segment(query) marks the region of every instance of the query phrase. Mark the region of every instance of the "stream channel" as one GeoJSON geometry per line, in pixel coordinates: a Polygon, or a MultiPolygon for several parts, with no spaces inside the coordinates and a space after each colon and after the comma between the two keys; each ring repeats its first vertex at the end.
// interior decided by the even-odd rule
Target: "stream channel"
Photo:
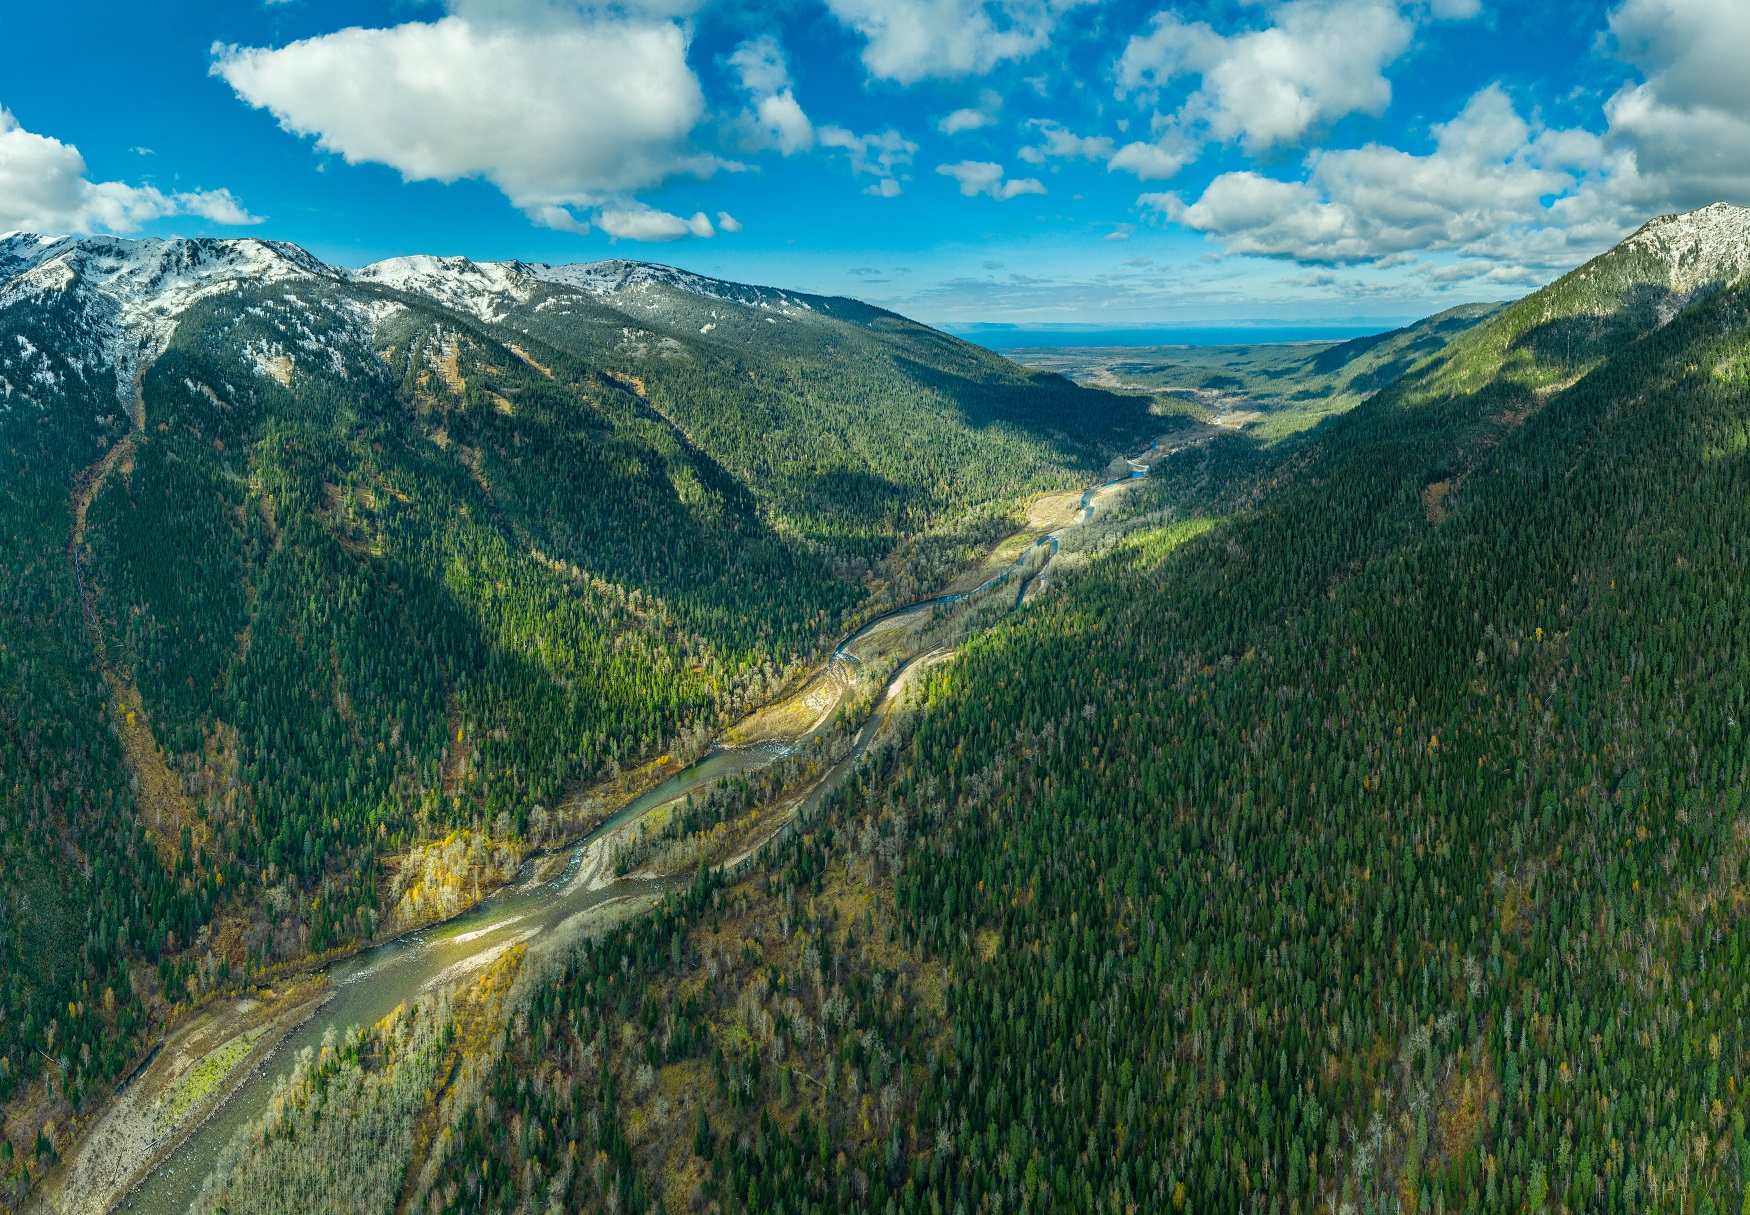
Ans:
{"type": "MultiPolygon", "coordinates": [[[[610,837],[649,811],[729,777],[767,765],[808,739],[718,749],[626,804],[570,848],[569,862],[559,878],[541,883],[527,878],[535,866],[525,865],[522,878],[449,921],[390,941],[328,967],[329,997],[238,1085],[234,1093],[162,1160],[113,1210],[151,1215],[184,1215],[227,1141],[266,1110],[278,1080],[290,1072],[301,1049],[319,1050],[325,1033],[374,1024],[397,1008],[486,964],[504,950],[524,941],[562,942],[587,926],[592,911],[619,899],[655,898],[689,879],[684,875],[653,879],[614,876],[610,837]]],[[[1093,521],[1099,496],[1147,474],[1148,465],[1132,460],[1130,473],[1084,492],[1076,520],[1029,545],[1012,565],[969,592],[931,597],[884,614],[864,624],[836,648],[832,659],[862,670],[856,644],[902,617],[949,605],[990,590],[1021,574],[1017,605],[1031,580],[1022,570],[1037,548],[1047,545],[1046,566],[1056,556],[1059,535],[1093,521]]],[[[798,811],[804,820],[843,778],[877,735],[886,715],[879,707],[860,729],[851,752],[816,784],[798,811]]],[[[919,651],[898,664],[886,684],[891,689],[923,655],[919,651]]]]}

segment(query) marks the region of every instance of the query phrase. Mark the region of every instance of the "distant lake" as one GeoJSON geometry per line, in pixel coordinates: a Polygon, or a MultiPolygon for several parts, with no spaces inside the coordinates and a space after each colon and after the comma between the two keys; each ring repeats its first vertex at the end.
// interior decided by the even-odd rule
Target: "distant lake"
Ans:
{"type": "Polygon", "coordinates": [[[1200,327],[1095,328],[1071,325],[1017,326],[986,324],[943,324],[937,327],[963,339],[996,350],[1030,347],[1225,345],[1314,341],[1339,341],[1388,331],[1413,323],[1416,317],[1398,318],[1361,318],[1353,322],[1333,323],[1291,321],[1200,327]]]}

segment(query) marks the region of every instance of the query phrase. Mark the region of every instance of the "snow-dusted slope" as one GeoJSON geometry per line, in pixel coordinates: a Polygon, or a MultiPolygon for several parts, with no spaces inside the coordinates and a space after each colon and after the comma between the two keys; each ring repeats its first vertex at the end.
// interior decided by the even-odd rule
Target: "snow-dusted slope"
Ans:
{"type": "Polygon", "coordinates": [[[156,315],[174,315],[196,300],[243,282],[258,284],[296,277],[337,277],[336,272],[294,244],[248,239],[161,239],[129,240],[111,237],[53,238],[21,233],[0,235],[0,302],[32,289],[60,289],[74,282],[113,299],[129,321],[156,315]]]}
{"type": "Polygon", "coordinates": [[[48,292],[75,292],[89,321],[97,349],[79,354],[115,367],[120,397],[129,400],[134,372],[164,348],[177,316],[196,301],[243,284],[259,285],[292,279],[337,277],[337,273],[296,245],[252,239],[124,239],[112,237],[51,237],[16,232],[0,235],[0,309],[48,292]]]}
{"type": "Polygon", "coordinates": [[[1618,252],[1646,257],[1665,269],[1667,280],[1664,285],[1684,297],[1707,285],[1734,283],[1750,272],[1750,209],[1720,202],[1687,213],[1654,218],[1619,245],[1618,252]]]}
{"type": "Polygon", "coordinates": [[[352,281],[369,283],[430,298],[446,307],[475,315],[488,322],[499,320],[508,309],[529,300],[537,284],[518,262],[476,263],[467,258],[414,255],[388,259],[346,273],[352,281]]]}
{"type": "Polygon", "coordinates": [[[533,278],[550,283],[578,288],[603,298],[660,288],[672,289],[715,300],[783,311],[813,309],[803,296],[777,289],[744,285],[713,279],[667,266],[616,259],[592,263],[559,265],[511,263],[533,278]]]}
{"type": "Polygon", "coordinates": [[[468,312],[490,322],[498,321],[512,308],[528,302],[541,285],[576,291],[610,304],[625,304],[647,308],[665,292],[671,291],[786,314],[814,311],[806,297],[782,290],[725,282],[667,266],[617,259],[598,262],[555,265],[514,261],[480,263],[465,258],[416,255],[390,259],[348,272],[349,278],[426,296],[452,309],[468,312]]]}
{"type": "Polygon", "coordinates": [[[1508,308],[1495,327],[1480,327],[1475,340],[1487,343],[1489,332],[1520,334],[1534,327],[1587,318],[1609,322],[1608,331],[1595,325],[1587,329],[1588,338],[1569,333],[1562,341],[1601,342],[1587,357],[1603,357],[1609,344],[1667,324],[1701,296],[1750,276],[1750,208],[1717,203],[1687,213],[1661,216],[1647,222],[1619,244],[1508,308]]]}
{"type": "Polygon", "coordinates": [[[66,238],[57,238],[24,232],[12,231],[0,234],[0,284],[4,284],[38,264],[57,246],[65,243],[66,238]]]}
{"type": "Polygon", "coordinates": [[[22,292],[61,289],[75,281],[114,300],[130,320],[150,315],[173,315],[199,298],[241,282],[260,284],[306,276],[373,284],[428,297],[442,305],[496,321],[507,308],[527,301],[542,284],[577,290],[603,300],[667,289],[718,301],[781,311],[813,311],[807,297],[779,289],[731,283],[666,266],[620,259],[560,265],[516,261],[476,262],[464,257],[413,255],[389,259],[350,271],[328,266],[294,244],[249,239],[133,240],[111,237],[51,237],[16,232],[0,234],[0,304],[22,292]]]}
{"type": "MultiPolygon", "coordinates": [[[[378,286],[422,296],[443,307],[496,323],[537,295],[572,294],[643,316],[659,314],[691,297],[790,317],[816,312],[808,298],[782,290],[727,283],[670,267],[624,260],[564,265],[517,262],[475,262],[467,258],[420,255],[393,258],[352,271],[329,266],[295,245],[252,239],[125,239],[113,237],[57,237],[15,232],[0,235],[0,309],[51,293],[74,293],[68,301],[81,312],[91,348],[75,355],[115,369],[118,392],[126,402],[135,373],[164,349],[177,317],[196,301],[233,288],[304,279],[378,286]]],[[[364,314],[381,317],[383,309],[363,298],[364,314]]]]}

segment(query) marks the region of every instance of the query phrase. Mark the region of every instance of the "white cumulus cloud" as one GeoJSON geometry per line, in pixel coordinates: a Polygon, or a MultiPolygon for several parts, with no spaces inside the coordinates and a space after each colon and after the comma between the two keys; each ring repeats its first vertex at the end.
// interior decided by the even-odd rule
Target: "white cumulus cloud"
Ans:
{"type": "Polygon", "coordinates": [[[1185,140],[1174,138],[1152,142],[1134,141],[1117,150],[1108,162],[1108,169],[1129,171],[1143,181],[1165,180],[1173,177],[1187,164],[1196,158],[1198,150],[1195,145],[1185,140]]]}
{"type": "MultiPolygon", "coordinates": [[[[1293,180],[1254,170],[1222,173],[1192,201],[1170,193],[1143,194],[1138,204],[1212,237],[1225,251],[1332,265],[1366,263],[1379,268],[1417,259],[1415,274],[1436,286],[1472,280],[1515,285],[1539,280],[1611,245],[1654,212],[1689,209],[1719,199],[1750,201],[1750,74],[1742,66],[1742,48],[1750,43],[1750,7],[1741,0],[1621,0],[1610,13],[1604,46],[1638,71],[1610,96],[1593,128],[1549,129],[1523,117],[1498,85],[1478,91],[1453,121],[1433,127],[1434,149],[1421,155],[1374,143],[1357,148],[1313,150],[1293,180]]],[[[1322,121],[1390,99],[1383,72],[1400,40],[1392,23],[1475,15],[1475,0],[1437,0],[1424,8],[1384,6],[1376,0],[1290,0],[1275,10],[1272,30],[1227,39],[1167,16],[1129,47],[1119,76],[1127,89],[1156,89],[1183,72],[1201,72],[1200,86],[1176,115],[1156,121],[1156,142],[1121,148],[1110,164],[1200,128],[1254,150],[1290,142],[1322,121]],[[1329,40],[1324,45],[1332,65],[1364,64],[1368,70],[1334,83],[1305,51],[1340,25],[1354,51],[1346,59],[1329,40]],[[1277,54],[1279,88],[1249,75],[1273,45],[1277,54]],[[1323,32],[1285,42],[1264,35],[1314,27],[1323,32]]]]}
{"type": "Polygon", "coordinates": [[[785,56],[776,39],[768,35],[741,43],[728,59],[739,74],[743,88],[750,96],[751,108],[742,118],[746,146],[752,149],[774,148],[785,156],[808,150],[816,142],[813,125],[796,99],[785,56]]]}
{"type": "MultiPolygon", "coordinates": [[[[701,211],[688,219],[655,208],[645,207],[603,208],[597,212],[595,222],[602,231],[615,238],[649,242],[669,241],[689,236],[707,238],[715,236],[716,232],[709,218],[701,211]]],[[[738,231],[740,225],[730,226],[734,221],[723,215],[725,231],[738,231]]]]}
{"type": "Polygon", "coordinates": [[[978,107],[963,107],[943,116],[937,123],[937,128],[943,135],[952,135],[963,131],[978,129],[991,124],[994,117],[978,107]]]}
{"type": "Polygon", "coordinates": [[[1618,54],[1643,72],[1644,80],[1625,84],[1605,105],[1611,140],[1632,152],[1640,182],[1638,193],[1650,206],[1690,207],[1723,198],[1750,201],[1750,72],[1745,71],[1745,48],[1750,46],[1750,7],[1741,0],[1627,0],[1610,15],[1609,26],[1618,54]]]}
{"type": "Polygon", "coordinates": [[[1036,179],[1005,179],[1003,165],[992,162],[965,161],[954,164],[939,165],[936,173],[956,179],[961,194],[969,197],[986,195],[999,201],[1004,201],[1020,195],[1045,193],[1045,187],[1036,179]]]}
{"type": "Polygon", "coordinates": [[[315,138],[319,147],[352,162],[390,165],[407,180],[486,179],[537,222],[561,228],[581,225],[567,207],[603,208],[595,221],[606,230],[655,230],[628,201],[633,193],[679,174],[708,175],[717,162],[690,149],[688,137],[704,111],[703,91],[687,60],[688,36],[680,25],[658,18],[530,7],[526,20],[491,19],[468,12],[386,28],[351,28],[273,48],[215,46],[213,68],[247,103],[271,111],[287,131],[315,138]]]}
{"type": "Polygon", "coordinates": [[[952,135],[963,131],[978,129],[991,125],[995,122],[1003,104],[1001,96],[992,89],[981,90],[978,105],[954,110],[937,121],[936,126],[943,135],[952,135]]]}
{"type": "Polygon", "coordinates": [[[985,74],[1001,62],[1024,59],[1047,46],[1062,14],[1090,0],[826,0],[827,6],[840,21],[867,39],[862,58],[871,76],[907,84],[930,77],[953,78],[985,74]]]}
{"type": "Polygon", "coordinates": [[[1130,92],[1161,89],[1182,76],[1197,75],[1201,82],[1176,115],[1180,125],[1200,125],[1221,141],[1239,140],[1252,153],[1298,140],[1310,130],[1353,112],[1381,114],[1391,101],[1391,86],[1383,70],[1409,47],[1413,31],[1412,20],[1394,0],[1290,0],[1273,8],[1270,27],[1223,36],[1204,22],[1187,22],[1170,10],[1156,14],[1146,32],[1133,36],[1118,60],[1120,86],[1130,92]]]}
{"type": "Polygon", "coordinates": [[[1031,164],[1040,165],[1051,159],[1078,159],[1110,161],[1114,155],[1114,141],[1107,136],[1080,136],[1059,124],[1049,120],[1037,120],[1032,124],[1042,137],[1039,144],[1025,147],[1018,153],[1021,159],[1031,164]]]}
{"type": "Polygon", "coordinates": [[[244,225],[258,223],[227,190],[166,193],[152,186],[137,186],[118,181],[94,182],[88,179],[86,162],[75,146],[25,130],[11,113],[0,106],[0,230],[29,230],[45,233],[108,231],[125,234],[154,219],[183,215],[197,216],[220,224],[244,225]]]}
{"type": "Polygon", "coordinates": [[[822,146],[843,150],[847,155],[854,176],[869,175],[878,178],[864,192],[879,197],[897,197],[902,191],[897,175],[899,170],[910,165],[919,146],[892,129],[860,136],[842,127],[828,126],[820,129],[819,140],[822,146]]]}
{"type": "Polygon", "coordinates": [[[1144,194],[1138,203],[1218,240],[1226,251],[1331,264],[1380,263],[1406,253],[1453,250],[1498,264],[1524,259],[1559,265],[1571,257],[1571,250],[1615,238],[1623,220],[1614,180],[1624,167],[1597,136],[1578,130],[1536,130],[1520,116],[1504,91],[1494,85],[1477,92],[1451,122],[1434,127],[1435,150],[1420,156],[1377,144],[1312,153],[1304,181],[1282,181],[1249,170],[1218,175],[1193,203],[1172,194],[1144,194]]]}

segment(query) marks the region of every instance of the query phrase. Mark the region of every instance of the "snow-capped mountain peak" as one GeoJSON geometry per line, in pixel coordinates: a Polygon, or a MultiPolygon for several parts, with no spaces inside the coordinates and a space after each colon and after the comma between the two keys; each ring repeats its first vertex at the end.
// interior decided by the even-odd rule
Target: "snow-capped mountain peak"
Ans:
{"type": "Polygon", "coordinates": [[[14,231],[0,236],[0,307],[43,293],[78,291],[102,347],[101,356],[116,370],[118,393],[124,402],[131,398],[133,374],[165,348],[177,316],[198,300],[243,284],[258,285],[294,279],[337,278],[336,272],[295,244],[257,239],[128,239],[110,236],[56,237],[14,231]]]}
{"type": "Polygon", "coordinates": [[[518,261],[478,262],[462,257],[415,255],[389,259],[347,273],[350,279],[426,296],[446,306],[495,323],[512,308],[528,301],[541,285],[578,291],[608,302],[626,295],[646,295],[659,290],[674,290],[714,300],[785,312],[813,310],[804,297],[777,289],[748,286],[714,279],[668,266],[620,259],[559,265],[518,261]]]}
{"type": "Polygon", "coordinates": [[[651,288],[669,288],[712,299],[755,307],[811,309],[801,296],[778,289],[751,286],[714,279],[669,266],[612,258],[601,262],[552,265],[540,263],[518,264],[525,273],[544,282],[577,288],[603,298],[651,288]]]}
{"type": "MultiPolygon", "coordinates": [[[[256,239],[128,239],[109,236],[59,237],[12,231],[0,235],[0,306],[29,294],[78,288],[89,293],[99,310],[111,313],[120,332],[148,353],[161,347],[172,319],[200,298],[244,284],[256,286],[304,277],[375,285],[423,296],[441,305],[495,323],[545,289],[578,292],[609,303],[627,299],[646,311],[660,308],[663,292],[675,292],[785,315],[815,311],[808,297],[778,289],[731,283],[668,266],[621,259],[558,265],[517,261],[479,262],[460,256],[408,255],[349,270],[329,266],[294,244],[256,239]]],[[[138,359],[129,356],[129,373],[138,359]]]]}
{"type": "Polygon", "coordinates": [[[1750,272],[1750,208],[1718,202],[1686,213],[1661,216],[1649,221],[1623,242],[1621,250],[1652,257],[1666,269],[1669,290],[1685,298],[1704,286],[1733,283],[1750,272]]]}
{"type": "Polygon", "coordinates": [[[115,299],[124,308],[178,311],[196,298],[243,280],[258,284],[294,277],[335,277],[335,272],[296,244],[256,239],[128,239],[104,236],[56,238],[25,233],[10,233],[0,236],[0,291],[8,291],[20,276],[56,263],[67,267],[82,283],[115,299]]]}
{"type": "Polygon", "coordinates": [[[526,301],[535,291],[535,283],[519,262],[477,263],[465,257],[418,254],[387,259],[347,273],[352,281],[369,283],[424,296],[453,309],[468,312],[490,322],[500,319],[509,308],[526,301]]]}

